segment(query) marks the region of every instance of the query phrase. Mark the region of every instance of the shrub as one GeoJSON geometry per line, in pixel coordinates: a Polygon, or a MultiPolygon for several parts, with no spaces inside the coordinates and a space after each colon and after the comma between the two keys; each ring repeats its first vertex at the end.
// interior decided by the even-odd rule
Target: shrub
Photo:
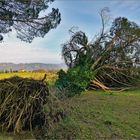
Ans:
{"type": "Polygon", "coordinates": [[[61,91],[62,91],[60,94],[64,94],[62,93],[63,92],[65,92],[65,96],[70,97],[80,93],[87,88],[93,75],[92,71],[87,67],[77,66],[78,67],[74,67],[70,69],[69,68],[67,72],[66,72],[62,70],[61,69],[58,73],[58,79],[55,84],[57,88],[61,91]]]}

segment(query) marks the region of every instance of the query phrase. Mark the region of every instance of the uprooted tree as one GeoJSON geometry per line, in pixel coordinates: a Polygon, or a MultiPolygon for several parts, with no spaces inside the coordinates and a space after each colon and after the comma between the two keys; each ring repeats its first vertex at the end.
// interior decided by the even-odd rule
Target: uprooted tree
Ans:
{"type": "Polygon", "coordinates": [[[40,131],[41,130],[45,127],[46,130],[49,131],[53,124],[58,122],[63,116],[63,109],[60,102],[55,96],[50,93],[48,87],[44,81],[40,80],[36,80],[25,78],[16,77],[12,77],[12,78],[0,80],[0,127],[0,131],[10,131],[15,133],[19,133],[24,130],[28,130],[33,131],[31,130],[36,130],[40,131]]]}
{"type": "Polygon", "coordinates": [[[28,42],[32,42],[32,40],[36,37],[44,37],[46,33],[47,33],[52,29],[57,27],[61,20],[61,16],[58,9],[54,9],[54,7],[50,13],[46,13],[46,11],[45,11],[48,7],[49,3],[53,2],[54,0],[10,0],[0,0],[0,41],[4,40],[3,39],[3,35],[13,30],[15,30],[17,34],[17,38],[19,38],[24,41],[28,42]],[[45,12],[45,16],[44,14],[45,12]]]}
{"type": "Polygon", "coordinates": [[[63,44],[62,51],[62,55],[65,61],[65,62],[69,69],[68,69],[67,73],[61,71],[59,74],[59,79],[56,84],[60,87],[67,88],[68,90],[72,90],[76,89],[75,92],[78,93],[77,90],[78,88],[81,91],[89,86],[93,88],[101,88],[105,90],[111,87],[128,87],[136,85],[138,78],[140,74],[139,68],[140,64],[140,26],[135,23],[128,20],[127,18],[123,17],[116,18],[113,22],[109,30],[106,30],[106,27],[108,19],[107,13],[107,9],[103,9],[100,14],[102,22],[102,28],[101,32],[93,41],[89,42],[88,38],[84,32],[80,31],[75,32],[71,30],[72,35],[70,39],[67,43],[63,44]]]}

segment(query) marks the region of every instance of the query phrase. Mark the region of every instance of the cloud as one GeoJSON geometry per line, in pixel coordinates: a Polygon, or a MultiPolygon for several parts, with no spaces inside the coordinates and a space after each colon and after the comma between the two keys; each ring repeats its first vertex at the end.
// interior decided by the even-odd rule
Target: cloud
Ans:
{"type": "Polygon", "coordinates": [[[132,18],[134,18],[136,16],[138,18],[137,16],[139,16],[140,10],[140,1],[134,0],[125,0],[121,1],[123,0],[119,0],[115,2],[114,0],[114,4],[112,1],[111,8],[113,13],[115,13],[115,15],[116,15],[123,16],[121,15],[126,16],[132,18]]]}
{"type": "Polygon", "coordinates": [[[140,23],[139,15],[140,11],[140,1],[136,0],[102,0],[75,0],[77,1],[71,0],[57,0],[50,6],[50,10],[53,7],[59,8],[60,11],[62,15],[62,20],[60,24],[56,29],[52,30],[43,38],[35,38],[33,42],[30,44],[23,42],[16,38],[16,34],[15,32],[9,33],[9,34],[5,36],[5,41],[4,43],[0,43],[0,56],[1,54],[0,62],[13,62],[18,63],[23,62],[38,62],[51,63],[55,63],[64,62],[61,58],[61,44],[66,42],[69,38],[70,37],[68,31],[72,26],[78,26],[80,30],[84,31],[89,37],[89,41],[93,38],[95,34],[99,32],[101,27],[101,22],[100,17],[98,12],[103,8],[107,6],[110,8],[111,12],[112,18],[115,18],[119,16],[124,16],[128,18],[129,20],[134,21],[137,23],[140,23]]]}
{"type": "Polygon", "coordinates": [[[61,48],[58,43],[59,40],[60,42],[60,38],[59,37],[55,39],[54,40],[55,35],[54,31],[50,32],[43,38],[35,38],[32,43],[28,43],[24,42],[19,39],[16,38],[16,32],[14,31],[10,33],[9,32],[6,36],[5,34],[4,42],[0,43],[0,56],[1,54],[0,62],[4,62],[23,63],[29,63],[33,62],[46,63],[61,63],[64,61],[61,59],[60,48],[61,48]],[[58,44],[56,47],[56,43],[58,44]]]}
{"type": "Polygon", "coordinates": [[[14,42],[10,42],[6,43],[6,42],[0,44],[1,45],[0,49],[1,59],[0,57],[0,62],[6,62],[23,63],[39,62],[46,63],[62,63],[62,60],[60,54],[57,52],[52,51],[47,48],[38,47],[38,44],[30,45],[26,43],[18,41],[12,41],[14,42]]]}

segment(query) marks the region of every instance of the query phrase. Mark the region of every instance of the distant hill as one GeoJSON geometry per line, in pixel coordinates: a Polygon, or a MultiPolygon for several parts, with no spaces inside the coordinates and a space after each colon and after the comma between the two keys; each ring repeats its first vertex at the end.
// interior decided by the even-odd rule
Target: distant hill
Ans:
{"type": "Polygon", "coordinates": [[[4,71],[8,70],[6,71],[15,70],[19,70],[23,69],[28,71],[39,70],[37,69],[52,70],[56,70],[65,69],[67,68],[65,64],[61,63],[62,64],[51,64],[37,63],[21,63],[17,64],[11,63],[0,63],[0,71],[4,71]]]}

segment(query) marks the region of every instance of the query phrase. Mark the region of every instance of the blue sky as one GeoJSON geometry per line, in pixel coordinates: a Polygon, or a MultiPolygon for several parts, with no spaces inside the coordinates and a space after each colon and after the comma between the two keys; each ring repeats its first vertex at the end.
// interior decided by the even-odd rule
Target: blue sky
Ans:
{"type": "Polygon", "coordinates": [[[121,16],[125,16],[126,17],[130,20],[135,22],[140,25],[140,0],[57,0],[51,4],[49,9],[50,11],[51,7],[58,8],[59,8],[60,11],[62,16],[62,20],[60,24],[57,28],[52,30],[43,38],[37,38],[30,44],[23,42],[16,38],[15,32],[9,33],[9,34],[5,36],[5,39],[3,43],[0,43],[0,62],[26,63],[36,62],[45,63],[63,63],[63,59],[61,57],[61,44],[65,43],[69,38],[70,36],[68,32],[69,29],[74,26],[78,26],[80,30],[85,31],[88,36],[90,41],[100,30],[101,26],[101,22],[100,18],[99,13],[100,10],[105,7],[109,7],[112,20],[117,17],[121,16]]]}

